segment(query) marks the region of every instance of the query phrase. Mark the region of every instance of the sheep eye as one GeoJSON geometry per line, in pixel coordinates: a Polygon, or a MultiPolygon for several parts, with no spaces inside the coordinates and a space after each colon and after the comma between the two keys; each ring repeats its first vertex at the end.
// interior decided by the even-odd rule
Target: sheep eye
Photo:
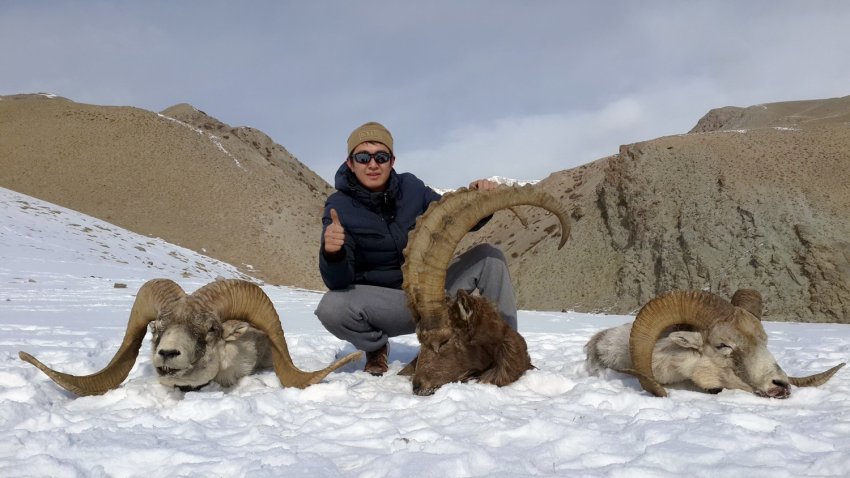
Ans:
{"type": "Polygon", "coordinates": [[[715,347],[717,351],[722,351],[725,349],[732,349],[732,347],[724,343],[721,343],[715,347]]]}

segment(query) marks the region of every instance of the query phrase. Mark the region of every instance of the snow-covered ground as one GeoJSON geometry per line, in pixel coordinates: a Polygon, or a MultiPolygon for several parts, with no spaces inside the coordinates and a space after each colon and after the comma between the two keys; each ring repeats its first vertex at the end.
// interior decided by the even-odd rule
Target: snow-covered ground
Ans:
{"type": "MultiPolygon", "coordinates": [[[[520,311],[520,326],[536,368],[507,388],[476,384],[449,384],[430,397],[413,396],[408,379],[394,375],[417,351],[415,335],[392,340],[390,375],[374,378],[353,365],[304,390],[282,389],[272,371],[255,375],[226,390],[213,386],[187,394],[160,386],[151,367],[147,340],[129,378],[118,388],[101,396],[75,398],[17,356],[19,350],[30,352],[50,366],[77,375],[102,369],[118,348],[136,291],[144,281],[156,277],[173,278],[189,292],[218,277],[243,277],[232,267],[157,239],[141,236],[63,208],[0,188],[0,476],[86,477],[91,476],[300,476],[313,477],[334,476],[476,476],[757,477],[848,476],[850,472],[850,372],[845,368],[821,388],[795,389],[788,400],[765,399],[734,390],[712,395],[673,390],[665,400],[643,393],[635,379],[612,372],[597,378],[584,371],[582,346],[594,331],[632,319],[626,316],[520,311]]],[[[767,323],[771,349],[788,373],[799,376],[821,370],[850,358],[850,325],[767,323]]],[[[322,329],[312,312],[321,296],[318,292],[264,286],[280,313],[293,359],[303,369],[317,369],[354,350],[322,329]]]]}

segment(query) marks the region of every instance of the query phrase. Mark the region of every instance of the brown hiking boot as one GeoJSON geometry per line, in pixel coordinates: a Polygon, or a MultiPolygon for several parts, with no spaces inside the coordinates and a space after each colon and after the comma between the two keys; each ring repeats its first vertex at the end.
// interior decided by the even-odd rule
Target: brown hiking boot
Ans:
{"type": "Polygon", "coordinates": [[[388,351],[389,347],[387,343],[376,351],[366,352],[366,365],[365,363],[364,371],[376,376],[381,376],[388,371],[388,351]]]}

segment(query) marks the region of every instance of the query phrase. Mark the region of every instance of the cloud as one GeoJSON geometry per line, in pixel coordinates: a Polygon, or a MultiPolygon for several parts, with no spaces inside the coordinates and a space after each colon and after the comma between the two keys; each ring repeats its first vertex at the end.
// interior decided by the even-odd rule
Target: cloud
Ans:
{"type": "Polygon", "coordinates": [[[554,172],[565,170],[617,153],[620,145],[668,135],[685,133],[714,105],[724,97],[712,82],[700,78],[674,85],[661,85],[656,89],[614,99],[596,109],[577,110],[562,114],[527,115],[501,118],[493,121],[473,123],[452,128],[434,146],[407,151],[397,151],[396,170],[413,172],[428,183],[438,187],[460,187],[475,179],[498,175],[524,180],[541,179],[554,172]],[[701,102],[683,102],[682,97],[695,96],[703,98],[701,102]]]}
{"type": "Polygon", "coordinates": [[[754,1],[532,2],[497,0],[398,2],[377,0],[310,2],[255,1],[249,9],[235,9],[225,1],[128,3],[56,1],[46,2],[5,2],[0,20],[0,43],[13,46],[0,50],[0,94],[46,91],[87,103],[137,106],[155,111],[186,101],[231,125],[246,125],[261,129],[329,182],[344,157],[344,140],[353,128],[368,120],[384,121],[396,137],[400,170],[411,171],[438,186],[461,186],[476,178],[499,174],[532,180],[616,152],[619,145],[688,131],[709,108],[847,95],[850,60],[845,48],[850,42],[850,4],[839,2],[754,1]]]}

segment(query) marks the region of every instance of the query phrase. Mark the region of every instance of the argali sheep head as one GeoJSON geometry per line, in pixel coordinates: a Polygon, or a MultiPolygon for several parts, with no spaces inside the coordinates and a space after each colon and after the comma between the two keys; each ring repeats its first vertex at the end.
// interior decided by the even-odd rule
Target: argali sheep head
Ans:
{"type": "Polygon", "coordinates": [[[570,232],[569,217],[562,204],[551,195],[538,187],[529,185],[521,187],[501,186],[492,190],[462,189],[447,194],[438,202],[431,204],[426,212],[418,218],[415,228],[409,235],[408,244],[404,251],[403,284],[410,310],[416,323],[416,333],[421,345],[420,356],[402,370],[402,374],[413,375],[414,391],[418,394],[429,394],[442,384],[477,377],[480,382],[504,385],[517,380],[530,366],[507,364],[505,356],[495,349],[502,343],[516,344],[521,341],[521,355],[527,357],[524,339],[503,323],[495,306],[484,299],[460,293],[457,298],[446,299],[446,272],[458,243],[481,220],[500,210],[520,205],[528,205],[541,207],[553,213],[559,221],[561,232],[559,250],[567,240],[570,232]],[[507,375],[503,372],[509,369],[514,371],[507,375]]]}
{"type": "MultiPolygon", "coordinates": [[[[189,296],[173,281],[166,279],[155,279],[147,282],[141,287],[133,304],[124,338],[116,354],[105,368],[91,375],[76,376],[52,370],[27,352],[18,353],[21,359],[37,367],[63,388],[79,396],[99,395],[118,387],[126,378],[135,362],[149,324],[153,332],[152,361],[162,383],[190,390],[216,380],[221,374],[223,360],[239,359],[233,353],[243,352],[251,344],[241,343],[242,349],[232,349],[233,342],[245,334],[260,333],[266,337],[256,346],[270,348],[271,363],[282,386],[303,388],[320,381],[332,371],[351,361],[358,360],[362,354],[358,352],[345,357],[326,368],[315,372],[302,372],[292,362],[278,315],[270,299],[258,285],[242,280],[221,280],[205,285],[189,296]]],[[[229,376],[222,379],[226,386],[240,377],[229,376]]],[[[269,353],[269,351],[254,350],[258,353],[269,353]]]]}
{"type": "Polygon", "coordinates": [[[762,301],[759,292],[749,289],[737,291],[731,303],[714,294],[702,291],[675,291],[653,299],[641,308],[631,328],[628,347],[634,369],[625,371],[638,377],[642,388],[657,396],[667,396],[666,391],[653,374],[653,353],[657,342],[664,332],[674,328],[686,327],[692,330],[671,333],[673,343],[686,348],[701,348],[707,359],[718,368],[710,370],[713,383],[694,380],[701,387],[709,390],[727,388],[746,390],[763,397],[782,398],[790,397],[790,386],[817,386],[826,382],[844,363],[840,364],[824,372],[806,377],[788,377],[767,348],[767,335],[761,323],[762,301]]]}

